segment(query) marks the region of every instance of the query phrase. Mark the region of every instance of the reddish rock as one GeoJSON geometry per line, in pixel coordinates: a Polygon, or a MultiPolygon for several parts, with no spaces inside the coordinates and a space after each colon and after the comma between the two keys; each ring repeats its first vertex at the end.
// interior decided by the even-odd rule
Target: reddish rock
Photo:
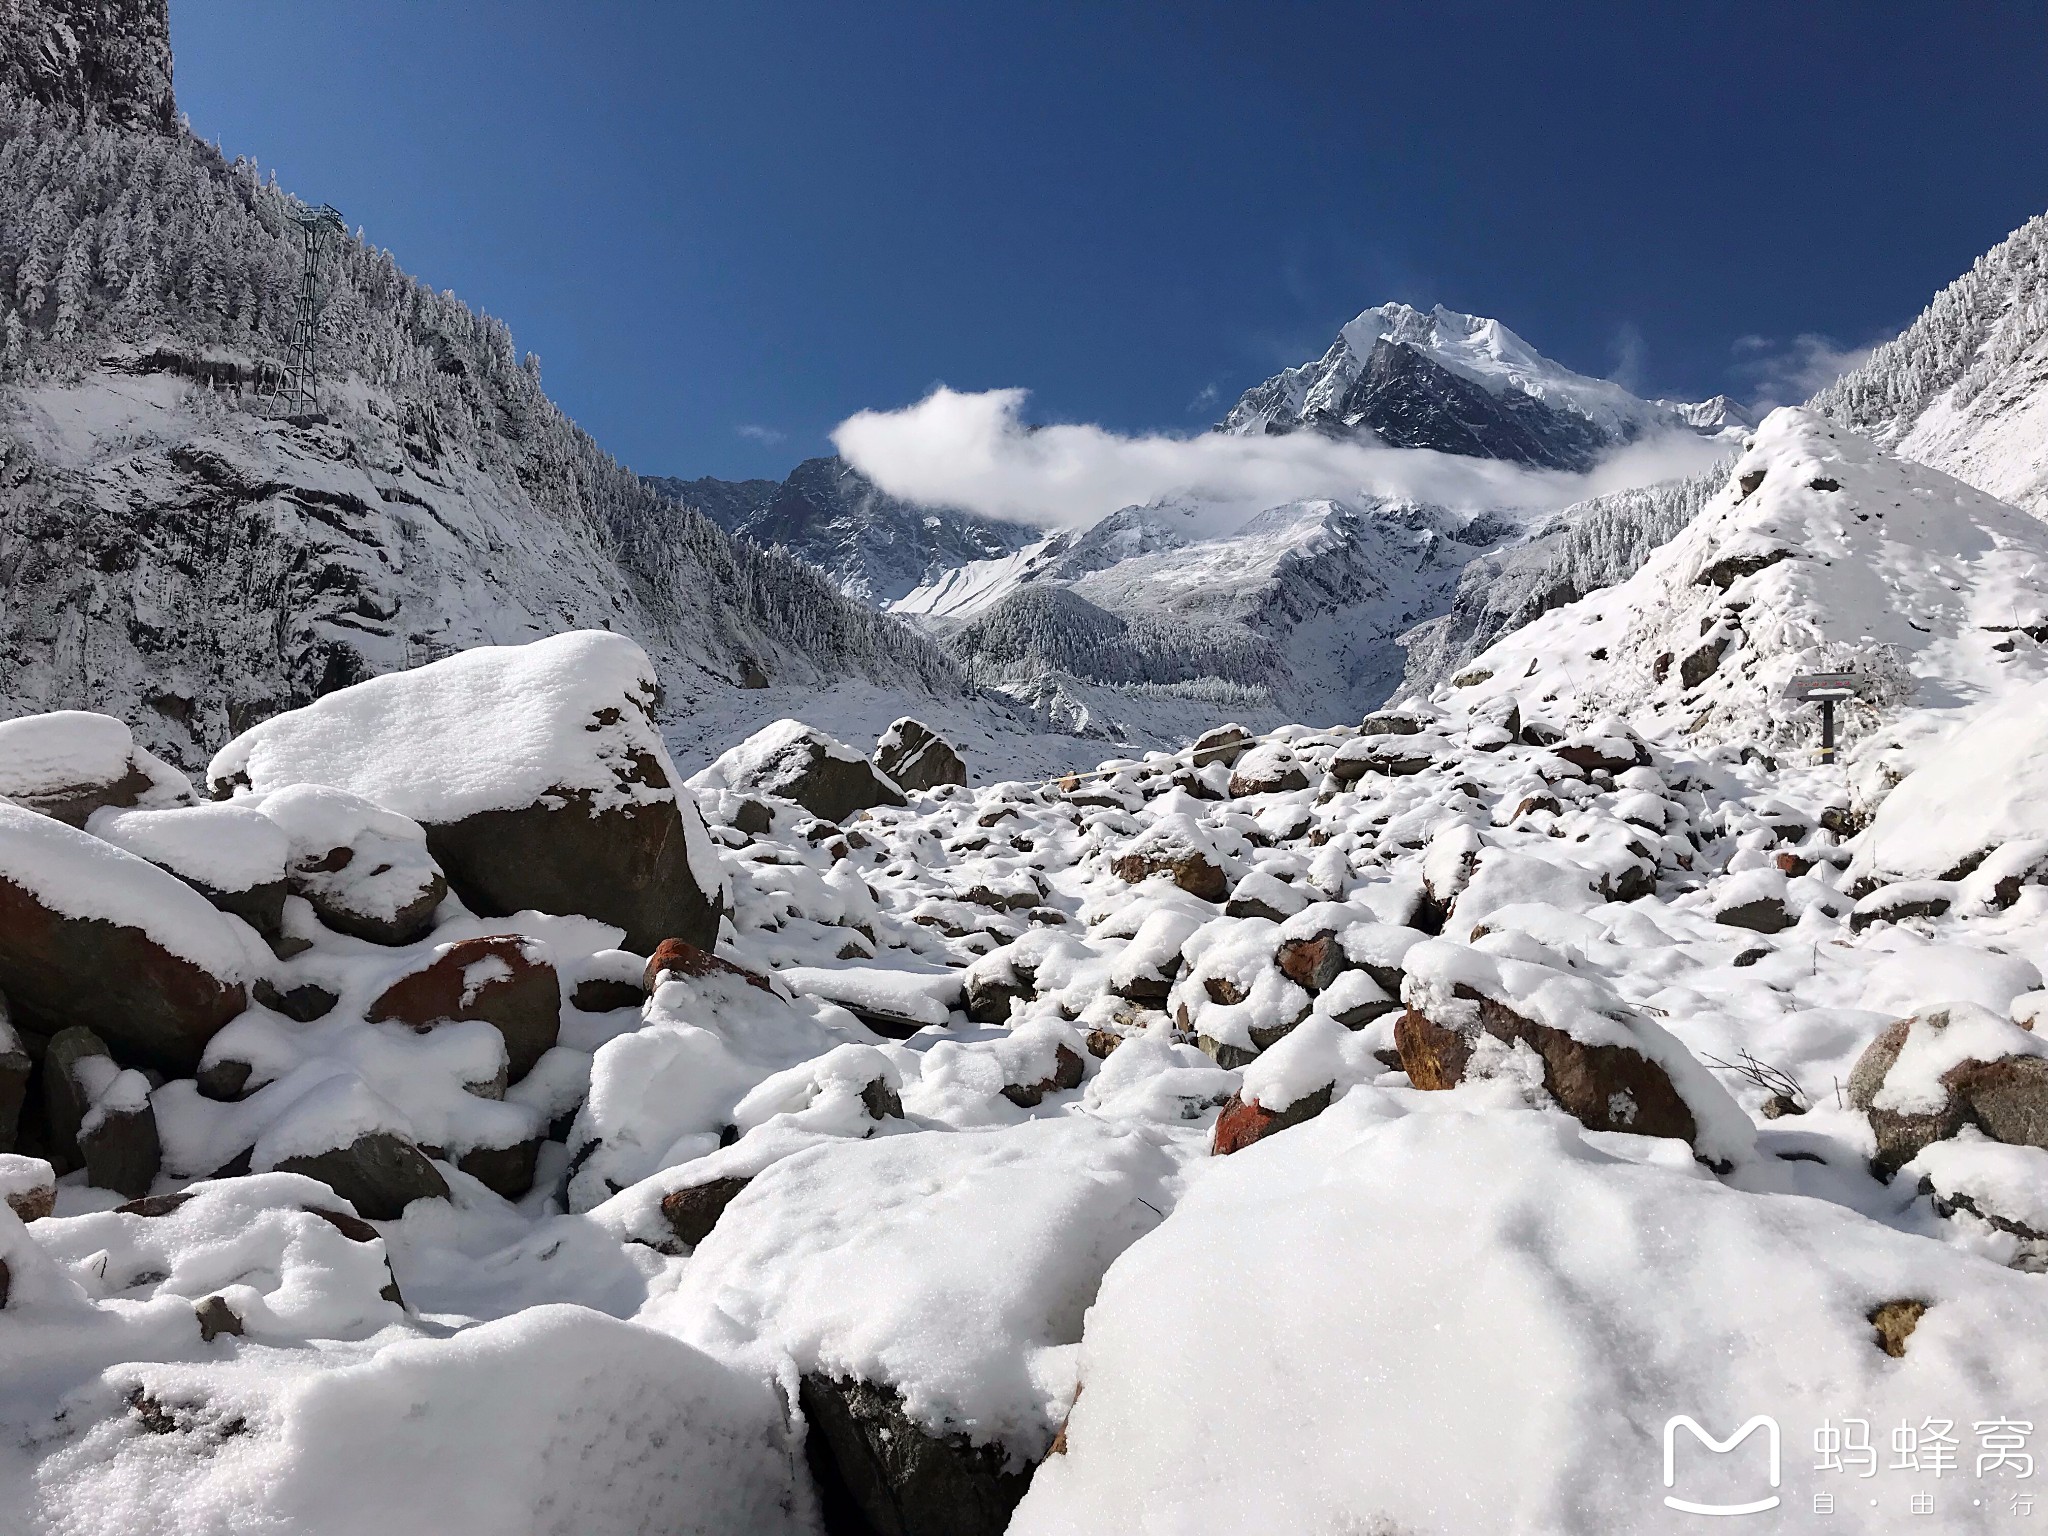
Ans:
{"type": "MultiPolygon", "coordinates": [[[[1877,1142],[1873,1166],[1887,1178],[1932,1142],[1951,1138],[1965,1125],[1975,1125],[1990,1139],[2010,1144],[2048,1148],[2048,1058],[2015,1055],[1990,1061],[1964,1061],[1939,1078],[1947,1097],[1937,1110],[1923,1114],[1876,1108],[1874,1101],[1917,1020],[1894,1021],[1871,1042],[1852,1070],[1847,1088],[1851,1104],[1868,1115],[1877,1142]]],[[[1936,1013],[1923,1022],[1945,1021],[1946,1015],[1936,1013]]]]}
{"type": "Polygon", "coordinates": [[[1531,1021],[1502,1004],[1460,984],[1454,995],[1477,1004],[1478,1025],[1462,1029],[1444,1026],[1411,1007],[1395,1025],[1395,1042],[1403,1066],[1415,1088],[1430,1090],[1454,1088],[1463,1078],[1479,1031],[1505,1042],[1525,1041],[1543,1061],[1545,1087],[1560,1106],[1591,1129],[1668,1137],[1694,1142],[1698,1128],[1694,1116],[1662,1067],[1646,1056],[1626,1046],[1584,1043],[1563,1031],[1531,1021]]]}
{"type": "Polygon", "coordinates": [[[1312,995],[1323,991],[1349,966],[1334,930],[1325,930],[1311,937],[1287,940],[1280,944],[1276,953],[1276,963],[1283,974],[1312,995]]]}
{"type": "Polygon", "coordinates": [[[644,992],[651,996],[657,989],[664,973],[672,973],[680,977],[699,978],[718,975],[735,977],[763,991],[773,992],[772,986],[766,977],[714,954],[684,939],[670,938],[661,941],[650,957],[643,978],[644,992]]]}
{"type": "Polygon", "coordinates": [[[1216,1156],[1229,1155],[1271,1135],[1315,1117],[1328,1108],[1332,1100],[1334,1085],[1326,1085],[1279,1111],[1267,1109],[1254,1100],[1235,1093],[1225,1105],[1214,1127],[1211,1151],[1216,1156]]]}
{"type": "Polygon", "coordinates": [[[1172,853],[1164,850],[1127,853],[1113,861],[1112,872],[1127,883],[1134,885],[1157,873],[1167,873],[1180,888],[1204,901],[1222,902],[1228,894],[1228,882],[1223,870],[1199,852],[1172,853]]]}
{"type": "MultiPolygon", "coordinates": [[[[226,980],[163,947],[143,929],[97,918],[74,917],[44,904],[32,890],[0,877],[0,983],[19,1024],[45,1036],[75,1024],[90,1028],[121,1049],[131,1061],[177,1075],[190,1075],[206,1042],[247,1006],[247,990],[239,980],[226,980]]],[[[195,891],[145,861],[121,854],[122,867],[161,885],[166,896],[189,904],[209,922],[226,923],[195,891]]],[[[105,850],[98,840],[59,828],[61,835],[105,850]]],[[[30,815],[0,805],[0,819],[30,815]]]]}
{"type": "Polygon", "coordinates": [[[677,1241],[693,1249],[709,1235],[728,1206],[749,1184],[750,1178],[728,1177],[690,1186],[671,1192],[660,1201],[660,1211],[677,1241]]]}
{"type": "Polygon", "coordinates": [[[391,984],[371,1005],[366,1016],[370,1022],[397,1022],[422,1033],[437,1023],[476,1020],[491,1023],[505,1039],[508,1055],[508,1080],[517,1081],[558,1041],[560,1018],[561,990],[555,968],[517,934],[466,939],[442,949],[431,963],[391,984]]]}

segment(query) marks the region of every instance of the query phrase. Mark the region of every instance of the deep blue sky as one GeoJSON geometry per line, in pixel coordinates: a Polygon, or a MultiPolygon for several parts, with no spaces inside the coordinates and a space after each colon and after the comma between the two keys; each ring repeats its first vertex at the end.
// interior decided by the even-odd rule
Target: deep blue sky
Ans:
{"type": "Polygon", "coordinates": [[[781,475],[854,409],[906,405],[933,385],[1032,388],[1034,417],[1185,432],[1276,367],[1317,354],[1352,313],[1391,297],[1496,315],[1554,358],[1652,394],[1757,393],[1741,364],[1816,333],[1850,347],[1890,334],[1978,254],[2048,202],[2048,15],[2040,4],[1838,5],[1073,4],[717,3],[172,0],[178,99],[198,132],[264,164],[304,198],[332,202],[418,276],[508,320],[556,399],[618,457],[643,473],[781,475]]]}

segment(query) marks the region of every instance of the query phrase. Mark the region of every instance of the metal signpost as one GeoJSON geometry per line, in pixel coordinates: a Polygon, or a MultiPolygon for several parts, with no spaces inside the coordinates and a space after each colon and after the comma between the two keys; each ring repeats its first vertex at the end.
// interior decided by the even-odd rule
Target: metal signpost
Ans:
{"type": "Polygon", "coordinates": [[[1824,765],[1835,762],[1835,705],[1838,700],[1856,697],[1860,692],[1860,681],[1854,673],[1816,673],[1796,675],[1788,683],[1785,690],[1786,697],[1797,702],[1819,702],[1822,707],[1822,734],[1820,760],[1824,765]]]}

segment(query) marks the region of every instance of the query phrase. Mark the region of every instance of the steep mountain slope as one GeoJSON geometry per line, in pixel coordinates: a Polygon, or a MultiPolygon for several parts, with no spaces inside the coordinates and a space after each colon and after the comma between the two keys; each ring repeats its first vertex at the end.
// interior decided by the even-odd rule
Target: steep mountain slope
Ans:
{"type": "Polygon", "coordinates": [[[1899,337],[1876,350],[1866,362],[1809,401],[1810,407],[1871,437],[1884,448],[1939,469],[2044,516],[2048,516],[2048,213],[2027,222],[1943,290],[1899,337]]]}
{"type": "Polygon", "coordinates": [[[1545,719],[1561,726],[1617,713],[1644,729],[1683,734],[1698,742],[1743,741],[1770,746],[1813,742],[1816,710],[1784,699],[1783,686],[1797,672],[1848,671],[1864,680],[1864,698],[1841,713],[1845,741],[1882,729],[1886,740],[1905,740],[2048,672],[2048,531],[2039,520],[1938,471],[1888,456],[1867,439],[1810,411],[1785,407],[1768,417],[1724,484],[1694,520],[1626,581],[1551,612],[1494,644],[1435,696],[1445,707],[1501,715],[1514,700],[1524,720],[1545,719]]]}
{"type": "Polygon", "coordinates": [[[1566,508],[1536,527],[1527,540],[1476,558],[1460,573],[1448,612],[1419,626],[1400,638],[1407,651],[1401,693],[1424,698],[1497,639],[1547,612],[1628,578],[1659,547],[1684,529],[1728,479],[1728,462],[1698,474],[1646,487],[1595,497],[1566,508]]]}
{"type": "Polygon", "coordinates": [[[1366,311],[1344,327],[1323,358],[1288,369],[1243,394],[1218,429],[1236,434],[1279,433],[1308,429],[1339,436],[1369,435],[1398,447],[1423,447],[1562,470],[1585,470],[1607,449],[1656,431],[1689,428],[1719,431],[1719,412],[1643,401],[1611,382],[1582,376],[1544,357],[1499,321],[1436,308],[1426,313],[1392,302],[1366,311]]]}
{"type": "Polygon", "coordinates": [[[644,642],[666,681],[665,717],[683,757],[700,755],[690,720],[745,685],[816,688],[854,679],[896,702],[960,697],[957,665],[923,638],[841,596],[806,563],[732,538],[615,465],[544,396],[535,359],[517,357],[507,327],[407,278],[390,255],[351,237],[328,253],[321,418],[283,422],[258,392],[288,329],[299,261],[292,200],[182,130],[165,128],[158,102],[170,64],[159,4],[28,8],[29,27],[7,32],[0,135],[0,713],[87,706],[126,715],[153,749],[189,764],[249,720],[358,678],[477,643],[588,625],[620,628],[644,642]]]}
{"type": "Polygon", "coordinates": [[[929,578],[972,561],[1002,557],[1040,539],[1040,530],[955,509],[921,507],[890,496],[842,459],[834,456],[803,460],[784,482],[699,480],[649,477],[648,483],[711,516],[721,527],[764,545],[780,546],[828,573],[847,595],[881,606],[905,596],[929,578]]]}
{"type": "Polygon", "coordinates": [[[1197,516],[1193,508],[1129,508],[1080,535],[1060,535],[1010,559],[965,567],[896,605],[939,633],[980,679],[992,680],[1056,716],[1072,700],[1085,699],[1095,716],[1122,720],[1137,700],[1122,705],[1082,685],[1105,685],[1158,699],[1161,689],[1181,699],[1180,736],[1238,714],[1251,721],[1338,720],[1376,707],[1399,681],[1403,657],[1395,638],[1419,619],[1441,611],[1467,561],[1514,531],[1508,523],[1413,503],[1315,499],[1268,509],[1224,537],[1195,538],[1178,525],[1197,516]]]}

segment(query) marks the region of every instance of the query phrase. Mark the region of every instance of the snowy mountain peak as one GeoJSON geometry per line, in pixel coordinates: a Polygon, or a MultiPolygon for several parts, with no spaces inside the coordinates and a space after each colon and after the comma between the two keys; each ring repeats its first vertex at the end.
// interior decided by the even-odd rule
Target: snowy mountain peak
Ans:
{"type": "Polygon", "coordinates": [[[1335,436],[1370,437],[1396,447],[1417,447],[1567,470],[1585,470],[1607,449],[1656,432],[1691,430],[1717,433],[1728,424],[1713,410],[1642,400],[1614,382],[1585,376],[1545,357],[1499,320],[1435,307],[1426,312],[1396,301],[1366,310],[1346,325],[1323,358],[1288,369],[1246,392],[1219,427],[1239,435],[1281,434],[1306,428],[1335,436]]]}

